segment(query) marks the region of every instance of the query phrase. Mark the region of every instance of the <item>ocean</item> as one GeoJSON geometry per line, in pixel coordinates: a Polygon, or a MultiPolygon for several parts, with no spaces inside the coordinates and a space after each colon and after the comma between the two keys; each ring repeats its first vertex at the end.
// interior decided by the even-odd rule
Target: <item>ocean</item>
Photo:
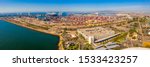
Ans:
{"type": "Polygon", "coordinates": [[[57,36],[52,35],[40,32],[39,32],[32,30],[19,26],[16,25],[2,20],[0,20],[0,50],[56,50],[58,49],[59,37],[57,36]]]}

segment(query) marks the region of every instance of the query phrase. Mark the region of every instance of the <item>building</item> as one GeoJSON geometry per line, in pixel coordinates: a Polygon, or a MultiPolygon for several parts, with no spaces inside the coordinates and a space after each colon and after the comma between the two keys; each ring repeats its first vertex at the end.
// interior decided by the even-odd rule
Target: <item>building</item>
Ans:
{"type": "Polygon", "coordinates": [[[112,42],[109,42],[103,45],[98,46],[94,49],[97,50],[110,50],[115,48],[120,47],[120,45],[116,43],[112,42]]]}
{"type": "Polygon", "coordinates": [[[105,45],[107,49],[112,49],[118,47],[119,47],[121,46],[113,42],[109,42],[106,44],[105,45]]]}
{"type": "Polygon", "coordinates": [[[150,22],[142,25],[143,29],[144,35],[150,35],[150,22]]]}
{"type": "Polygon", "coordinates": [[[108,28],[98,27],[92,27],[94,28],[90,28],[78,29],[77,32],[83,36],[89,43],[90,44],[97,42],[101,42],[112,38],[119,35],[120,34],[116,34],[115,31],[112,30],[108,28]]]}
{"type": "Polygon", "coordinates": [[[150,28],[148,34],[149,36],[150,34],[150,28]]]}
{"type": "Polygon", "coordinates": [[[94,36],[89,36],[89,41],[88,39],[89,44],[95,43],[94,42],[94,36]]]}
{"type": "Polygon", "coordinates": [[[120,16],[126,17],[130,19],[133,19],[133,17],[132,17],[128,14],[119,14],[121,13],[115,15],[120,16]]]}

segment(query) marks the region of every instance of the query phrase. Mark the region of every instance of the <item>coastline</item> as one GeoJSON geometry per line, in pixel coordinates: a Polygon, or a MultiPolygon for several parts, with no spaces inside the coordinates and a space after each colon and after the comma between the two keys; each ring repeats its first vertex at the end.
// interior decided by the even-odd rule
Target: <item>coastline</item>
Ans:
{"type": "Polygon", "coordinates": [[[43,33],[49,34],[54,36],[58,36],[59,38],[58,46],[58,50],[64,50],[62,47],[61,40],[62,42],[62,36],[60,34],[58,35],[51,32],[49,32],[45,30],[33,28],[25,25],[19,24],[15,22],[7,20],[3,20],[3,21],[7,21],[8,22],[16,25],[19,26],[32,30],[43,33]]]}

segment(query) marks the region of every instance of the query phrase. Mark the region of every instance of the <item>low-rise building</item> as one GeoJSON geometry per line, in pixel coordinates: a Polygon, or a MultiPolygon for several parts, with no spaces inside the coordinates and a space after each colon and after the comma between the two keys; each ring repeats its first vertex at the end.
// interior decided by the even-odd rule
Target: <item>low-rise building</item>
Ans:
{"type": "Polygon", "coordinates": [[[97,50],[110,50],[121,46],[116,43],[112,42],[109,42],[103,45],[98,46],[94,49],[97,50]]]}
{"type": "Polygon", "coordinates": [[[115,31],[112,30],[108,28],[98,27],[92,27],[94,28],[90,28],[78,29],[77,32],[83,36],[89,43],[90,44],[97,42],[108,40],[106,39],[110,39],[120,34],[116,34],[115,31]],[[99,41],[99,40],[100,40],[101,41],[99,41]]]}

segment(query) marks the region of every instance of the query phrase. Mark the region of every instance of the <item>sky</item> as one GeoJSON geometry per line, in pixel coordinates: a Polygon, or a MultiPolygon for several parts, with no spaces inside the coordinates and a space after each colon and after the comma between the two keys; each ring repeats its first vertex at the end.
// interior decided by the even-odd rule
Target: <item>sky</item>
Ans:
{"type": "Polygon", "coordinates": [[[145,12],[149,12],[150,10],[150,0],[0,0],[0,12],[35,12],[40,11],[38,12],[43,11],[94,11],[109,10],[124,11],[145,12]]]}

